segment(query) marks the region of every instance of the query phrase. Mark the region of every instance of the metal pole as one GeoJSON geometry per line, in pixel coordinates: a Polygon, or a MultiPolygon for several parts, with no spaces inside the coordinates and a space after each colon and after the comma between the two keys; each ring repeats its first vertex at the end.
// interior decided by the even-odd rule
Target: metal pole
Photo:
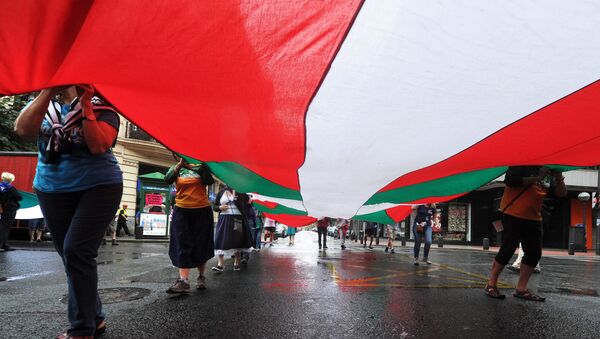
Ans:
{"type": "MultiPolygon", "coordinates": [[[[594,220],[592,220],[592,226],[596,225],[596,255],[600,255],[600,226],[597,222],[598,219],[600,219],[600,166],[598,166],[597,171],[597,180],[596,201],[597,201],[596,206],[596,215],[594,220]]],[[[594,214],[592,209],[592,215],[594,218],[594,214]]]]}
{"type": "Polygon", "coordinates": [[[584,241],[584,252],[587,251],[587,237],[586,218],[586,201],[582,201],[583,207],[583,222],[584,236],[585,234],[584,241]]]}

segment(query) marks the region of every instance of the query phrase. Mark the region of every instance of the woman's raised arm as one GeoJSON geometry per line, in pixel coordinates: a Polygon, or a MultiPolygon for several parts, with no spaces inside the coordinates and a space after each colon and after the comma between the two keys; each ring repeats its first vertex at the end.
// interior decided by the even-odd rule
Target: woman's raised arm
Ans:
{"type": "Polygon", "coordinates": [[[16,120],[14,129],[15,133],[24,139],[31,141],[35,140],[39,132],[40,127],[45,115],[48,110],[48,106],[52,97],[55,95],[59,88],[43,89],[40,94],[29,104],[22,110],[16,120]]]}

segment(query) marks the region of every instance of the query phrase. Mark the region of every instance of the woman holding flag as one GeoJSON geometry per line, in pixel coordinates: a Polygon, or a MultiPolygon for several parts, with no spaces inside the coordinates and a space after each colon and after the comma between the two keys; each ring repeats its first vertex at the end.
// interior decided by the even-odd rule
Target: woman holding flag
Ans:
{"type": "Polygon", "coordinates": [[[114,216],[121,198],[123,186],[122,172],[111,150],[116,140],[119,127],[119,117],[115,109],[94,92],[94,88],[88,84],[45,89],[29,104],[22,111],[15,122],[15,133],[26,139],[37,140],[39,154],[35,178],[33,183],[43,215],[52,234],[52,239],[65,267],[69,292],[68,307],[69,330],[56,338],[91,338],[106,332],[105,318],[97,288],[98,281],[96,257],[108,224],[114,216]],[[64,109],[58,101],[59,97],[64,104],[64,109]]]}

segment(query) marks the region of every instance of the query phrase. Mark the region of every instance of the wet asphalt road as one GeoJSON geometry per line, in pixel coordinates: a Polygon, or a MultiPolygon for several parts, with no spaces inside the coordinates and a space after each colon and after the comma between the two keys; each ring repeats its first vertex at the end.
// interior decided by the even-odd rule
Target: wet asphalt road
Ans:
{"type": "MultiPolygon", "coordinates": [[[[354,242],[344,251],[339,250],[339,243],[329,238],[328,251],[317,251],[316,232],[298,232],[295,247],[287,246],[287,239],[281,239],[275,246],[253,254],[249,265],[238,272],[232,271],[232,262],[227,260],[224,274],[207,272],[208,289],[181,296],[163,293],[177,276],[177,270],[171,266],[165,243],[123,243],[119,246],[103,247],[98,259],[100,282],[109,331],[104,338],[442,338],[598,338],[600,334],[600,262],[597,258],[547,257],[542,258],[542,273],[534,276],[531,287],[548,297],[546,303],[533,303],[512,298],[510,288],[516,281],[517,275],[506,271],[501,278],[507,298],[503,301],[488,298],[482,291],[493,253],[432,247],[430,258],[434,264],[413,266],[410,247],[400,247],[395,255],[385,254],[381,245],[371,251],[354,242]]],[[[0,338],[50,338],[67,328],[65,296],[66,290],[64,274],[59,258],[49,246],[42,247],[35,244],[31,249],[0,253],[0,281],[0,307],[0,338]]]]}

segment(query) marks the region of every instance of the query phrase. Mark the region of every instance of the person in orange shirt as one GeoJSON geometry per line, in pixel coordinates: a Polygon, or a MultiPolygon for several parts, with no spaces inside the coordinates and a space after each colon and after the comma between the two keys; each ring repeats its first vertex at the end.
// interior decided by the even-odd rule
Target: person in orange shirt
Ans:
{"type": "Polygon", "coordinates": [[[212,209],[208,198],[206,186],[214,183],[210,168],[205,164],[189,164],[182,158],[174,154],[178,163],[170,168],[165,177],[165,181],[169,184],[175,183],[176,191],[175,204],[171,226],[171,232],[169,248],[169,255],[173,265],[179,268],[179,277],[166,293],[190,293],[189,274],[192,268],[198,268],[198,275],[196,285],[196,289],[206,289],[206,283],[204,274],[206,262],[214,256],[214,242],[213,235],[214,223],[212,209]]]}
{"type": "Polygon", "coordinates": [[[488,296],[498,299],[506,298],[497,288],[497,279],[521,242],[524,254],[521,264],[520,275],[513,296],[519,298],[532,301],[545,301],[544,297],[539,296],[528,289],[528,282],[542,254],[542,223],[541,208],[544,199],[549,192],[561,197],[565,196],[567,192],[561,171],[550,171],[547,167],[535,166],[515,166],[509,168],[506,173],[505,180],[506,187],[501,201],[502,219],[502,224],[504,228],[502,245],[494,260],[485,292],[488,296]]]}

